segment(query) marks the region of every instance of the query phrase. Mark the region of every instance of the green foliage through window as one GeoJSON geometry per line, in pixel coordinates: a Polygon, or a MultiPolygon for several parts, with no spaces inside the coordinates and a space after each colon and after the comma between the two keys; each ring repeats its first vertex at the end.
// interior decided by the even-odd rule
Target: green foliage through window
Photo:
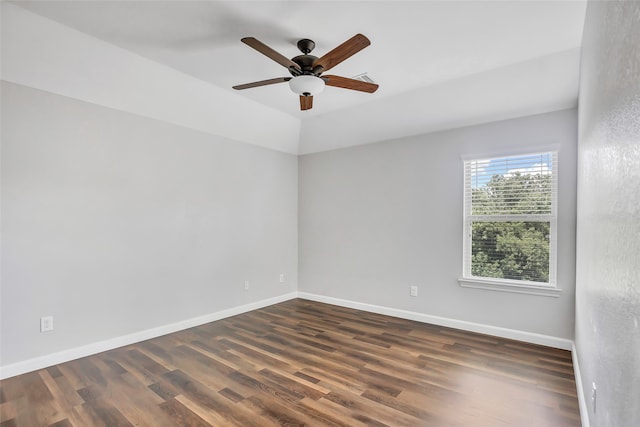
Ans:
{"type": "Polygon", "coordinates": [[[471,267],[473,276],[542,282],[549,282],[549,232],[550,224],[546,222],[473,222],[472,227],[472,254],[471,267]]]}

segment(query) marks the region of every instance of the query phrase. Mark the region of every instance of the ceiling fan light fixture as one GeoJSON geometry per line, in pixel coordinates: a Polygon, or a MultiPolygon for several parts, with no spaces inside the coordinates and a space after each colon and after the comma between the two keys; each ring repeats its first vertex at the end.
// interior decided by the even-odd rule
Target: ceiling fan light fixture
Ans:
{"type": "Polygon", "coordinates": [[[290,89],[295,93],[299,95],[309,96],[313,96],[318,94],[322,92],[325,86],[325,81],[318,77],[311,75],[301,75],[291,79],[289,82],[290,89]]]}
{"type": "Polygon", "coordinates": [[[357,34],[319,58],[309,54],[315,48],[315,43],[309,39],[300,39],[296,45],[303,54],[290,59],[253,37],[243,37],[241,41],[265,56],[286,68],[293,77],[280,77],[233,86],[233,89],[240,90],[281,83],[288,81],[292,92],[299,95],[301,111],[310,110],[313,105],[313,96],[321,93],[326,85],[346,89],[370,93],[375,92],[379,86],[372,81],[358,80],[334,75],[319,77],[323,73],[331,69],[360,51],[370,45],[370,41],[363,34],[357,34]]]}

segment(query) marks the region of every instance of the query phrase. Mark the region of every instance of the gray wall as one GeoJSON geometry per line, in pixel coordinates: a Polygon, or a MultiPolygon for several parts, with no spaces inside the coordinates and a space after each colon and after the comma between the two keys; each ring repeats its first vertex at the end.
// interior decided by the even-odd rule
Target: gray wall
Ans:
{"type": "Polygon", "coordinates": [[[574,338],[575,233],[577,114],[576,109],[557,112],[357,147],[301,156],[299,160],[299,291],[320,295],[568,339],[574,338]],[[559,298],[518,294],[460,287],[457,281],[462,272],[463,188],[463,156],[499,155],[528,149],[535,150],[556,143],[559,148],[559,197],[558,286],[564,290],[559,298]],[[419,297],[409,297],[409,285],[419,285],[419,297]]]}
{"type": "Polygon", "coordinates": [[[294,291],[297,286],[297,157],[232,141],[173,125],[9,83],[2,83],[2,214],[1,365],[5,365],[262,300],[294,291]],[[55,331],[39,333],[39,317],[53,314],[55,331]],[[285,284],[279,283],[279,273],[288,275],[285,284]],[[244,280],[250,280],[250,291],[244,291],[244,280]]]}
{"type": "Polygon", "coordinates": [[[623,427],[640,425],[640,42],[640,2],[629,1],[603,2],[595,1],[588,4],[586,15],[581,66],[578,193],[576,322],[576,346],[591,426],[623,427]],[[591,387],[595,381],[597,389],[595,414],[591,398],[591,387]]]}

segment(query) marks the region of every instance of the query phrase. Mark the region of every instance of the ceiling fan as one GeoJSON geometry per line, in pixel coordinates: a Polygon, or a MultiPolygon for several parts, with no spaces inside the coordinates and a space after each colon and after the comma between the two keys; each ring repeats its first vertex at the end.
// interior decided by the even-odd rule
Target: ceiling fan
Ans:
{"type": "Polygon", "coordinates": [[[297,47],[303,54],[289,59],[253,37],[244,37],[241,41],[266,56],[288,69],[292,77],[281,77],[233,86],[233,89],[240,90],[279,83],[288,82],[291,90],[300,96],[300,110],[308,110],[312,108],[313,102],[313,96],[319,93],[324,89],[325,85],[371,93],[375,92],[378,88],[377,84],[334,75],[322,75],[323,72],[327,71],[370,45],[369,39],[361,34],[357,34],[351,38],[319,58],[309,54],[315,47],[314,41],[307,39],[302,39],[297,42],[297,47]]]}

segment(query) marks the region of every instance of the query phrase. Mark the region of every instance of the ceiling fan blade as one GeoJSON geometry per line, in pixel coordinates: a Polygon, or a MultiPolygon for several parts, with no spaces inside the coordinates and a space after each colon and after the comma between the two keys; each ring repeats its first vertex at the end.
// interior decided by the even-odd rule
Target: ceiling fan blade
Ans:
{"type": "Polygon", "coordinates": [[[301,111],[308,110],[312,108],[313,104],[313,96],[308,96],[300,95],[300,105],[301,111]]]}
{"type": "Polygon", "coordinates": [[[266,56],[283,66],[287,68],[294,68],[300,71],[300,66],[273,49],[253,37],[246,37],[241,39],[241,41],[266,56]]]}
{"type": "Polygon", "coordinates": [[[371,93],[375,92],[378,89],[379,85],[372,83],[362,81],[344,77],[333,75],[323,75],[321,78],[324,80],[326,85],[331,86],[354,90],[371,93]]]}
{"type": "Polygon", "coordinates": [[[322,67],[323,71],[327,71],[353,55],[370,45],[370,40],[362,34],[357,34],[351,38],[318,59],[313,64],[314,68],[318,66],[322,67]]]}
{"type": "Polygon", "coordinates": [[[281,78],[276,78],[260,81],[244,84],[233,86],[233,89],[240,90],[251,88],[268,85],[286,82],[292,79],[292,77],[279,77],[281,78]]]}

